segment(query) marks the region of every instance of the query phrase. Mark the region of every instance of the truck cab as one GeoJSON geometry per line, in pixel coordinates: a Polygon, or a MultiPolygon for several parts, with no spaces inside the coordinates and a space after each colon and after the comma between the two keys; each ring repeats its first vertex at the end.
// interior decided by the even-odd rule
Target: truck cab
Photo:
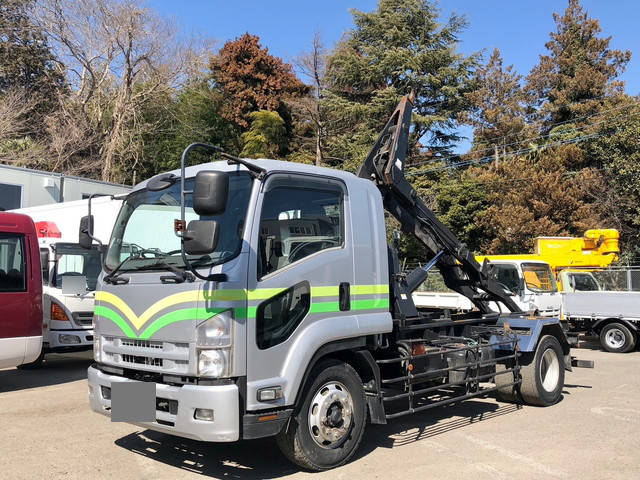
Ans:
{"type": "Polygon", "coordinates": [[[563,269],[557,273],[559,287],[561,287],[562,292],[589,291],[602,291],[603,289],[601,285],[590,271],[580,270],[563,269]]]}
{"type": "Polygon", "coordinates": [[[102,253],[98,245],[88,249],[81,248],[77,242],[73,243],[60,238],[40,238],[39,244],[42,267],[44,323],[43,321],[44,339],[43,351],[54,353],[89,350],[93,348],[93,317],[94,293],[102,261],[102,253]]]}
{"type": "Polygon", "coordinates": [[[42,346],[42,286],[40,272],[40,260],[34,223],[28,216],[4,212],[0,212],[0,368],[7,368],[17,366],[34,361],[40,354],[42,346]]]}
{"type": "MultiPolygon", "coordinates": [[[[546,262],[531,260],[498,260],[490,259],[490,263],[494,277],[512,297],[522,310],[549,317],[559,317],[561,309],[562,300],[550,267],[546,262]]],[[[481,262],[486,257],[476,257],[481,262]]]]}

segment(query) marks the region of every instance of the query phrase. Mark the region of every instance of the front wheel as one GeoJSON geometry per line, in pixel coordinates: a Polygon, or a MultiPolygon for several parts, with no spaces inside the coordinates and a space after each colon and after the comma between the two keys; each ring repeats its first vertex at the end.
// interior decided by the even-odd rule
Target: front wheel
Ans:
{"type": "Polygon", "coordinates": [[[310,376],[313,380],[304,390],[301,404],[296,410],[287,427],[281,431],[277,438],[278,445],[287,458],[301,467],[317,471],[330,469],[344,464],[353,456],[361,441],[364,431],[366,419],[366,406],[362,381],[356,371],[349,364],[335,361],[322,363],[313,370],[310,376]]]}
{"type": "Polygon", "coordinates": [[[564,357],[561,345],[557,338],[551,335],[545,335],[540,340],[535,352],[522,357],[522,362],[520,372],[521,378],[520,393],[524,401],[529,404],[541,406],[549,406],[558,402],[561,396],[564,385],[564,357]]]}
{"type": "Polygon", "coordinates": [[[635,338],[632,332],[628,327],[621,323],[611,323],[602,328],[600,335],[600,341],[603,348],[609,352],[616,353],[626,353],[632,350],[635,346],[635,338]]]}

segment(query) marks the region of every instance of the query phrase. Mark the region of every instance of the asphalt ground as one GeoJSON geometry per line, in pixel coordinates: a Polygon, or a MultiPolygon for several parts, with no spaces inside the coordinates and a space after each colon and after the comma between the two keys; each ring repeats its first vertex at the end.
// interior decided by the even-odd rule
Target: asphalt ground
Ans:
{"type": "Polygon", "coordinates": [[[227,444],[210,444],[182,439],[121,423],[114,423],[88,409],[86,371],[91,362],[90,354],[51,355],[39,371],[0,370],[0,479],[85,479],[89,478],[144,479],[213,478],[219,479],[296,478],[333,479],[502,479],[640,479],[640,350],[625,355],[602,352],[597,344],[589,342],[571,353],[579,358],[595,361],[595,369],[577,369],[567,374],[562,400],[554,407],[540,408],[498,402],[493,398],[475,400],[406,417],[383,426],[368,426],[361,446],[354,460],[345,466],[328,472],[307,473],[288,463],[270,438],[227,444]]]}

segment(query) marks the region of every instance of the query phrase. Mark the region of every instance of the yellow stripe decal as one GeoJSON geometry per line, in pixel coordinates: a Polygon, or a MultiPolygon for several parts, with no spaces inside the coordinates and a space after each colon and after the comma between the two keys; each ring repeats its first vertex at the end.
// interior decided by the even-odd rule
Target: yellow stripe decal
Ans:
{"type": "MultiPolygon", "coordinates": [[[[159,312],[173,306],[186,303],[221,301],[232,301],[261,300],[270,298],[286,290],[286,288],[267,288],[252,290],[224,290],[208,291],[194,290],[177,293],[161,299],[154,303],[139,316],[119,297],[109,292],[99,291],[95,293],[95,301],[111,304],[123,313],[134,327],[138,330],[159,312]]],[[[350,289],[351,295],[388,294],[389,290],[388,285],[353,285],[350,289]]],[[[320,297],[339,296],[339,286],[320,286],[311,288],[312,297],[320,297]]]]}
{"type": "Polygon", "coordinates": [[[315,287],[311,286],[311,293],[312,297],[333,296],[339,296],[339,287],[335,286],[325,286],[315,287]]]}
{"type": "Polygon", "coordinates": [[[350,290],[351,290],[351,294],[357,295],[374,294],[389,294],[389,285],[385,284],[386,285],[353,285],[350,290]]]}

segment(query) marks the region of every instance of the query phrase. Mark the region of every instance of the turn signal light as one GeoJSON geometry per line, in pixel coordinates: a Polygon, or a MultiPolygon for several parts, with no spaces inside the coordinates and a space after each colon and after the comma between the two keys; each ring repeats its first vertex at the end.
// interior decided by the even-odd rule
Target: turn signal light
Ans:
{"type": "Polygon", "coordinates": [[[65,312],[63,308],[58,304],[52,301],[51,304],[51,320],[64,321],[69,321],[68,317],[65,312]]]}

